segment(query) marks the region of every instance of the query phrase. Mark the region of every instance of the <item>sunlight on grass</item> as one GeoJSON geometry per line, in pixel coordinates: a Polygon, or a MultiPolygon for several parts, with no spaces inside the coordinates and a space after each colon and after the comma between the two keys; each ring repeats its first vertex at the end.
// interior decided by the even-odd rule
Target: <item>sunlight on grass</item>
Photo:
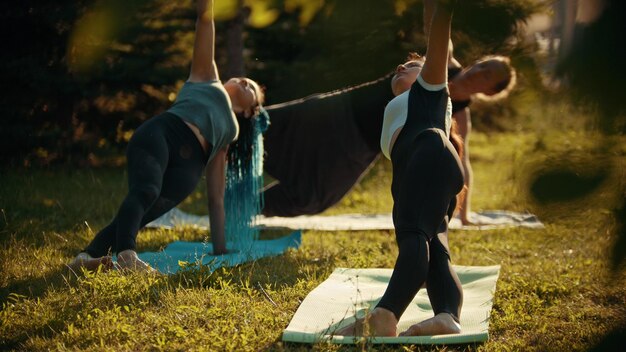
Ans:
{"type": "MultiPolygon", "coordinates": [[[[302,246],[283,255],[213,272],[192,266],[170,276],[123,275],[117,272],[72,274],[64,266],[114,215],[126,189],[125,172],[120,169],[52,169],[4,170],[0,173],[5,186],[0,189],[2,203],[0,255],[0,346],[4,349],[33,350],[161,350],[231,350],[246,351],[269,350],[309,350],[309,346],[279,342],[282,333],[302,300],[337,267],[393,267],[397,253],[393,231],[330,232],[304,231],[302,246]]],[[[473,210],[499,209],[536,212],[547,227],[541,230],[517,228],[485,231],[455,231],[450,234],[451,256],[456,265],[502,265],[494,299],[489,340],[486,344],[435,348],[439,350],[586,350],[624,317],[626,302],[625,274],[609,274],[609,249],[614,240],[609,234],[616,197],[615,184],[626,179],[626,140],[618,136],[611,154],[616,163],[611,174],[594,194],[575,203],[539,207],[526,193],[529,169],[554,161],[554,155],[603,156],[597,147],[600,136],[574,127],[542,133],[523,131],[496,134],[476,133],[472,135],[472,157],[475,175],[473,210]]],[[[381,158],[367,175],[341,202],[324,214],[390,212],[392,203],[389,191],[391,180],[389,161],[381,158]]],[[[140,250],[158,250],[174,240],[206,241],[209,234],[190,228],[179,230],[146,229],[138,236],[140,250]]],[[[196,214],[206,214],[203,183],[181,207],[196,214]]],[[[326,351],[347,349],[339,346],[320,344],[312,349],[326,351]]],[[[406,346],[405,350],[424,350],[414,346],[406,346]]],[[[397,350],[392,345],[378,350],[397,350]]],[[[268,238],[278,235],[267,231],[268,238]]]]}

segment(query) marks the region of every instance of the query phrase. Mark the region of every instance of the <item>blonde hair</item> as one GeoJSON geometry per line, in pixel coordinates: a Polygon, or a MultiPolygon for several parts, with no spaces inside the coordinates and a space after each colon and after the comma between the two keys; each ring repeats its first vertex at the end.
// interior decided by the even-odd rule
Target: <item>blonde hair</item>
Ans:
{"type": "Polygon", "coordinates": [[[489,55],[478,60],[471,66],[488,61],[496,61],[501,64],[503,69],[506,70],[507,76],[506,78],[496,84],[493,88],[495,92],[494,94],[477,93],[472,97],[484,102],[495,102],[507,98],[517,83],[517,78],[516,71],[511,64],[510,58],[506,56],[496,55],[489,55]]]}

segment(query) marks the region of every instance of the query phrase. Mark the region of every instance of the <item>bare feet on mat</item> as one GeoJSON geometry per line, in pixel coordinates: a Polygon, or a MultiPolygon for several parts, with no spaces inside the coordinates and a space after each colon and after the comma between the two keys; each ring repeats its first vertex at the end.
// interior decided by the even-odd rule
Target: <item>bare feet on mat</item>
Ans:
{"type": "Polygon", "coordinates": [[[364,318],[358,319],[353,323],[337,331],[334,335],[339,336],[390,336],[394,337],[397,336],[396,326],[398,322],[393,313],[386,309],[377,307],[364,318]]]}
{"type": "Polygon", "coordinates": [[[439,313],[434,317],[413,325],[408,329],[400,334],[400,336],[427,336],[451,334],[457,334],[461,332],[461,326],[453,318],[449,313],[439,313]]]}
{"type": "Polygon", "coordinates": [[[158,272],[148,264],[140,259],[137,254],[134,250],[125,250],[118,253],[117,258],[119,269],[123,270],[127,270],[139,272],[156,273],[158,272]]]}
{"type": "Polygon", "coordinates": [[[101,270],[109,270],[113,268],[113,262],[111,256],[105,256],[97,258],[94,258],[84,252],[80,252],[67,266],[74,272],[79,272],[83,268],[90,271],[94,271],[101,267],[101,270]]]}

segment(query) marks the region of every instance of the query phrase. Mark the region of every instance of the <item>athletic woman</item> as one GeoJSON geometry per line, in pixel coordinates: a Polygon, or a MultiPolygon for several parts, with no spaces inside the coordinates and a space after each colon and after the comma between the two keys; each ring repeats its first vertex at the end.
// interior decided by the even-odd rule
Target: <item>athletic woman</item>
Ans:
{"type": "Polygon", "coordinates": [[[447,88],[448,42],[450,37],[451,5],[454,0],[440,1],[435,6],[425,61],[412,60],[398,66],[391,83],[393,93],[397,96],[386,106],[380,143],[384,155],[391,160],[393,168],[392,193],[394,201],[393,218],[399,252],[394,269],[385,293],[375,308],[365,317],[338,331],[339,335],[396,336],[398,321],[420,288],[426,282],[435,317],[411,326],[403,335],[427,335],[459,333],[462,301],[462,289],[458,278],[451,265],[447,241],[447,227],[456,203],[456,195],[463,189],[463,175],[461,161],[449,138],[451,122],[451,104],[447,88]]]}
{"type": "Polygon", "coordinates": [[[248,118],[257,114],[265,96],[256,82],[246,78],[234,78],[221,85],[214,57],[214,47],[215,39],[212,0],[198,0],[195,38],[190,76],[178,94],[176,101],[169,110],[151,119],[139,127],[132,136],[127,149],[129,191],[112,222],[98,233],[89,245],[69,264],[74,270],[83,267],[93,269],[101,265],[112,267],[111,253],[117,253],[117,262],[120,268],[143,271],[152,271],[149,265],[138,258],[136,251],[136,235],[142,227],[171,209],[182,201],[194,190],[204,171],[206,176],[209,213],[214,254],[226,253],[224,234],[224,201],[226,154],[229,144],[237,138],[239,128],[235,114],[240,114],[248,118]]]}

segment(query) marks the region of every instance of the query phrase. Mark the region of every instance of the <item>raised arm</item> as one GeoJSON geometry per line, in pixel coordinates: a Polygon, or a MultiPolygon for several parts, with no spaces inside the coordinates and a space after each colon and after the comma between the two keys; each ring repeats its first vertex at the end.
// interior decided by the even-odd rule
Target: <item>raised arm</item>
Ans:
{"type": "Polygon", "coordinates": [[[201,82],[220,79],[218,73],[214,58],[215,36],[215,29],[213,17],[213,0],[197,0],[197,16],[195,37],[190,75],[188,81],[193,82],[201,82]]]}
{"type": "Polygon", "coordinates": [[[227,149],[222,149],[217,152],[212,160],[208,164],[205,171],[206,179],[208,205],[210,224],[211,238],[213,246],[213,254],[216,255],[227,253],[225,242],[225,212],[224,208],[225,180],[227,149]]]}
{"type": "MultiPolygon", "coordinates": [[[[437,0],[424,0],[423,19],[423,31],[425,36],[428,37],[430,32],[431,23],[433,16],[434,10],[436,6],[437,0]]],[[[448,43],[449,47],[448,48],[448,63],[449,67],[461,67],[460,63],[454,58],[453,51],[453,44],[451,38],[448,43]]]]}
{"type": "Polygon", "coordinates": [[[428,37],[434,12],[437,2],[437,0],[424,0],[423,3],[423,30],[424,34],[428,37]]]}
{"type": "MultiPolygon", "coordinates": [[[[428,33],[428,45],[425,62],[421,75],[425,82],[431,84],[439,84],[447,82],[447,71],[450,35],[451,29],[451,4],[455,2],[454,0],[439,0],[432,11],[433,14],[429,32],[428,33]]],[[[430,1],[425,1],[425,12],[427,12],[427,7],[432,6],[430,1]]]]}

